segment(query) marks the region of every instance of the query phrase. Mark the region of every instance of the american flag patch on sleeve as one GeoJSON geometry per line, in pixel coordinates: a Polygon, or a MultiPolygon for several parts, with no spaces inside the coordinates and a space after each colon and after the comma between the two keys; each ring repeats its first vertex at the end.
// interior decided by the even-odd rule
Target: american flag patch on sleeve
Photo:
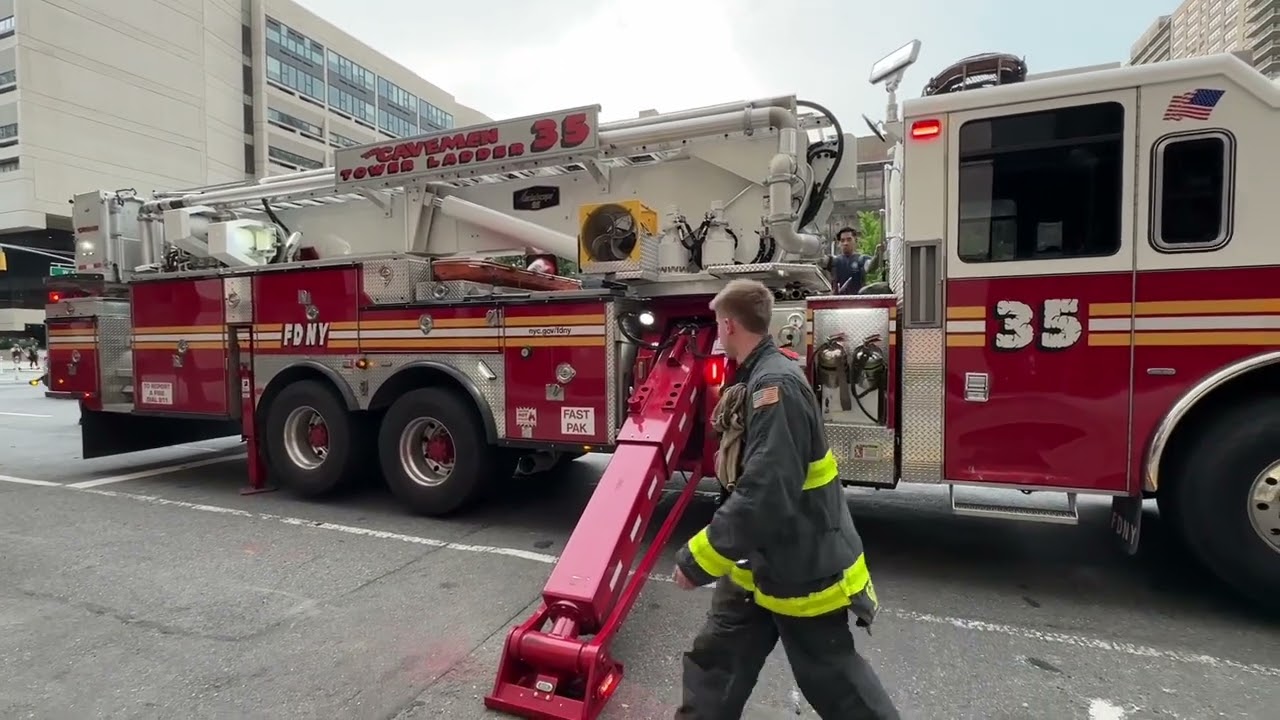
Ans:
{"type": "Polygon", "coordinates": [[[752,408],[758,408],[777,403],[779,400],[779,388],[776,386],[768,386],[755,391],[752,395],[752,408]]]}

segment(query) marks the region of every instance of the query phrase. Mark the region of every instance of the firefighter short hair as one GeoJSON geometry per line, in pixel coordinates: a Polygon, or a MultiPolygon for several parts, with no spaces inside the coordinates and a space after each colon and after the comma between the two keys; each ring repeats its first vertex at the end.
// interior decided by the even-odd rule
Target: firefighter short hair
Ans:
{"type": "Polygon", "coordinates": [[[712,310],[733,320],[748,332],[763,335],[768,334],[773,308],[773,292],[758,280],[737,279],[730,282],[717,294],[710,304],[712,310]]]}

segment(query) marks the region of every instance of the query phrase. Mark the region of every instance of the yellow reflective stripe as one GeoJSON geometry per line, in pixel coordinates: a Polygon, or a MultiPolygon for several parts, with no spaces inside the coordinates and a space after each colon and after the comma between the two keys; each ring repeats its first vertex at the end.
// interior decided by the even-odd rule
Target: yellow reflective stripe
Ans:
{"type": "Polygon", "coordinates": [[[736,569],[735,563],[718,552],[710,542],[707,529],[705,528],[692,537],[688,543],[688,548],[693,558],[702,570],[713,577],[721,577],[736,569]]]}
{"type": "MultiPolygon", "coordinates": [[[[851,598],[870,588],[870,576],[864,555],[860,555],[853,565],[846,569],[839,581],[824,589],[801,597],[780,598],[764,594],[756,589],[751,571],[731,565],[729,575],[733,582],[753,594],[756,605],[779,614],[794,617],[814,617],[837,611],[851,604],[851,598]]],[[[872,594],[872,603],[877,602],[872,594]]]]}
{"type": "Polygon", "coordinates": [[[832,451],[828,450],[824,457],[809,464],[803,489],[807,491],[822,487],[834,480],[838,474],[837,464],[832,451]]]}

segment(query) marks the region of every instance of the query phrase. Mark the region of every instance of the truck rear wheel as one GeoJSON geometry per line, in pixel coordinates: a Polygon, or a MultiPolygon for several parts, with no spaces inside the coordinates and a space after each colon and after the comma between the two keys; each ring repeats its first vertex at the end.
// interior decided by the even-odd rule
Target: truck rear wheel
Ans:
{"type": "Polygon", "coordinates": [[[314,498],[332,493],[344,486],[357,470],[355,461],[359,454],[361,424],[355,422],[346,408],[330,388],[317,381],[303,380],[285,387],[271,402],[266,414],[266,450],[271,473],[283,487],[301,497],[314,498]]]}
{"type": "Polygon", "coordinates": [[[378,448],[383,473],[392,492],[416,513],[431,516],[445,515],[463,509],[483,495],[491,480],[512,475],[514,468],[514,455],[487,443],[483,427],[476,409],[458,394],[447,389],[432,387],[412,391],[401,396],[387,411],[379,431],[378,448]]]}
{"type": "Polygon", "coordinates": [[[1200,427],[1193,447],[1187,449],[1184,463],[1172,469],[1171,486],[1174,519],[1191,550],[1216,574],[1236,591],[1272,611],[1280,611],[1280,398],[1259,398],[1230,409],[1200,427]]]}

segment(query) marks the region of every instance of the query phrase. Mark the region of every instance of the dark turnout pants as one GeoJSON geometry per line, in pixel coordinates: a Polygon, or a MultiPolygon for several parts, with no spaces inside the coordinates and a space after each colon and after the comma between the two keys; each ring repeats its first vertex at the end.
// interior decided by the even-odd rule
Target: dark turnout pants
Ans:
{"type": "Polygon", "coordinates": [[[851,627],[851,615],[847,610],[808,619],[778,615],[756,605],[748,594],[723,577],[715,588],[707,621],[683,660],[683,701],[675,716],[676,720],[739,720],[768,656],[780,638],[797,684],[806,699],[823,720],[897,720],[900,716],[869,663],[856,650],[851,627]]]}

